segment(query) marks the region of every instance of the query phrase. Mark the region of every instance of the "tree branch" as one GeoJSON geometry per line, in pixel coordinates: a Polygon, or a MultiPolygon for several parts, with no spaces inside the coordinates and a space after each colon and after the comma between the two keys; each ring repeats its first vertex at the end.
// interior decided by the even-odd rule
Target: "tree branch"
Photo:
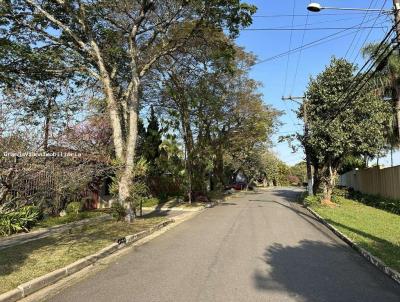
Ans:
{"type": "Polygon", "coordinates": [[[30,0],[25,0],[26,2],[38,10],[40,14],[41,14],[45,17],[50,21],[65,31],[75,42],[79,47],[85,51],[90,52],[90,47],[84,42],[72,31],[70,27],[66,25],[59,20],[57,19],[51,14],[42,8],[36,1],[30,0]]]}

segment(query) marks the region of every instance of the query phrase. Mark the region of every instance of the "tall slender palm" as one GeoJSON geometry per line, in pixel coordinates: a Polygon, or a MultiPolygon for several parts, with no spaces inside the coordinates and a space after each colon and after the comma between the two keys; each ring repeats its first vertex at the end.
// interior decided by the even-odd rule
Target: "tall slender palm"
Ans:
{"type": "MultiPolygon", "coordinates": [[[[386,134],[387,142],[391,155],[391,161],[393,166],[393,150],[400,148],[400,58],[398,53],[392,53],[386,61],[376,62],[376,72],[373,77],[371,83],[372,86],[380,96],[385,99],[389,98],[392,101],[393,113],[392,119],[388,123],[386,134]]],[[[365,46],[362,51],[364,58],[370,58],[376,61],[381,57],[385,57],[383,50],[388,48],[386,46],[379,48],[377,43],[372,43],[365,46]]]]}

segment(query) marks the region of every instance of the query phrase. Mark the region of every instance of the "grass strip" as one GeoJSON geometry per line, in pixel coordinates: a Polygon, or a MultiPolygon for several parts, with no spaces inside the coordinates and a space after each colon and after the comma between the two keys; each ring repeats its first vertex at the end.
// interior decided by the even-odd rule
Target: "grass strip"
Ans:
{"type": "Polygon", "coordinates": [[[55,217],[48,217],[43,220],[39,221],[33,228],[33,230],[35,230],[41,228],[46,228],[69,223],[81,220],[86,219],[97,217],[105,214],[103,213],[105,212],[97,211],[84,211],[86,212],[81,212],[76,215],[66,215],[62,217],[59,216],[55,217]]]}
{"type": "Polygon", "coordinates": [[[130,224],[123,222],[110,221],[98,222],[94,225],[87,225],[75,228],[66,232],[53,235],[48,237],[5,249],[0,251],[0,294],[12,289],[23,283],[70,264],[82,258],[95,253],[101,249],[114,242],[119,238],[148,229],[166,219],[158,216],[153,218],[138,218],[134,223],[130,224]]]}
{"type": "Polygon", "coordinates": [[[341,197],[341,202],[334,208],[327,207],[313,202],[310,207],[332,225],[354,242],[375,256],[379,258],[387,265],[400,272],[400,216],[347,199],[341,197]]]}

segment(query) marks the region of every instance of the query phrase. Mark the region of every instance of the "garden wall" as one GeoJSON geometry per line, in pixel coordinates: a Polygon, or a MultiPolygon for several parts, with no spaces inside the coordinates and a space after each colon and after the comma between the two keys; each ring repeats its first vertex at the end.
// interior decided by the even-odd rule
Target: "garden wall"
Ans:
{"type": "Polygon", "coordinates": [[[394,199],[400,199],[400,166],[385,168],[377,167],[359,170],[354,170],[346,173],[339,176],[339,185],[351,188],[362,193],[374,195],[378,195],[384,197],[394,199]]]}

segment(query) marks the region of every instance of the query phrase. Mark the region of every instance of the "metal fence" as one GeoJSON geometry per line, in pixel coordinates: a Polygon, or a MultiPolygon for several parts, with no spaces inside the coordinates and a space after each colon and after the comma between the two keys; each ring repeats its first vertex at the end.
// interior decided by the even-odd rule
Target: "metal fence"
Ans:
{"type": "Polygon", "coordinates": [[[339,178],[339,185],[351,188],[355,190],[366,194],[377,195],[384,197],[395,199],[400,199],[400,166],[393,167],[384,168],[378,167],[374,167],[366,169],[358,170],[354,170],[341,175],[339,178]]]}
{"type": "Polygon", "coordinates": [[[0,161],[0,191],[4,185],[8,187],[8,196],[12,198],[16,198],[36,204],[46,204],[48,208],[57,212],[60,209],[68,202],[86,200],[86,208],[97,208],[99,205],[99,199],[104,181],[104,167],[96,168],[101,164],[90,164],[72,160],[65,160],[61,159],[53,160],[38,160],[23,158],[17,162],[9,161],[0,161]],[[6,178],[7,175],[12,177],[6,178]]]}

